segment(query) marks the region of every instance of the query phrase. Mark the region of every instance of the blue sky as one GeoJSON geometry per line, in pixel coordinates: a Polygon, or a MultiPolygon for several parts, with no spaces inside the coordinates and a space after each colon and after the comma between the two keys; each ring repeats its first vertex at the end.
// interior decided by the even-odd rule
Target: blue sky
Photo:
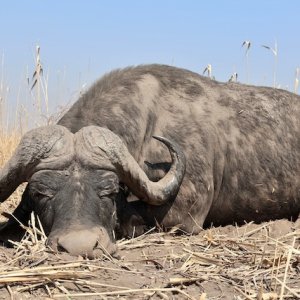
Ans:
{"type": "Polygon", "coordinates": [[[18,98],[21,103],[24,97],[22,87],[27,70],[29,74],[33,74],[35,44],[40,45],[43,68],[48,77],[49,99],[53,106],[69,102],[83,84],[89,85],[104,73],[116,68],[146,63],[162,63],[185,68],[201,73],[209,62],[213,68],[213,74],[217,80],[226,81],[233,72],[238,72],[240,82],[246,82],[246,68],[245,49],[241,48],[243,40],[249,40],[253,43],[249,53],[249,83],[259,85],[273,85],[273,54],[260,46],[265,44],[273,47],[276,39],[278,44],[278,58],[277,83],[292,90],[296,67],[300,67],[300,1],[256,0],[249,1],[217,0],[205,1],[151,0],[98,0],[25,1],[7,0],[1,1],[0,14],[0,54],[5,56],[2,76],[10,89],[8,98],[13,102],[18,98]]]}

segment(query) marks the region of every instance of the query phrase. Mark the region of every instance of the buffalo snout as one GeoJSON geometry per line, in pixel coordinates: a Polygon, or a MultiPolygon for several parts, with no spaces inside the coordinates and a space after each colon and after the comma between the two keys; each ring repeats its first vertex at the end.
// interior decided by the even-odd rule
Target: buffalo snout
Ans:
{"type": "Polygon", "coordinates": [[[117,248],[116,244],[112,241],[107,232],[103,227],[95,227],[93,228],[84,228],[58,233],[50,234],[47,244],[53,250],[59,252],[66,252],[72,255],[79,256],[79,255],[91,259],[97,258],[104,254],[112,255],[117,252],[117,248]]]}

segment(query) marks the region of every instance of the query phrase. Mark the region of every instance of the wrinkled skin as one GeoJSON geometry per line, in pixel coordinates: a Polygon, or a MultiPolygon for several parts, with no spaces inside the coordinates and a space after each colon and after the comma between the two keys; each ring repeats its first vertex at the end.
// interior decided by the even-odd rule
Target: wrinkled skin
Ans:
{"type": "MultiPolygon", "coordinates": [[[[122,140],[126,149],[133,157],[130,163],[124,163],[120,169],[113,155],[100,160],[97,150],[98,135],[93,134],[84,148],[79,141],[72,158],[54,168],[45,167],[29,176],[27,189],[23,196],[23,204],[15,211],[19,218],[26,220],[29,211],[33,209],[38,213],[49,235],[49,244],[55,249],[91,257],[98,256],[104,247],[110,254],[115,251],[114,236],[120,237],[141,234],[149,227],[157,225],[164,229],[176,226],[188,233],[198,233],[202,226],[221,225],[237,222],[251,221],[260,222],[278,218],[296,219],[300,212],[300,97],[286,91],[263,87],[256,87],[233,83],[220,83],[182,69],[158,65],[149,65],[115,71],[105,76],[93,85],[57,123],[77,136],[79,131],[92,125],[102,128],[107,128],[122,140]],[[170,172],[171,160],[166,147],[152,139],[153,135],[163,136],[179,145],[186,158],[186,172],[179,189],[169,193],[169,188],[163,188],[169,180],[164,180],[170,172]],[[143,174],[138,180],[124,171],[136,163],[153,183],[158,184],[149,186],[143,174]]],[[[1,193],[1,183],[0,179],[0,200],[4,200],[10,192],[1,193]]],[[[58,153],[49,156],[62,157],[62,150],[58,153]]],[[[6,234],[10,230],[8,225],[2,232],[6,234]]],[[[73,137],[67,138],[73,142],[73,137]]]]}

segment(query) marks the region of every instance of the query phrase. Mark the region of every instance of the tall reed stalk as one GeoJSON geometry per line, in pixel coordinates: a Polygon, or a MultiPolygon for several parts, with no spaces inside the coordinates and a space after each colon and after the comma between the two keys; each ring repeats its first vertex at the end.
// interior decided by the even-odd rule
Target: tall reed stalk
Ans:
{"type": "Polygon", "coordinates": [[[212,72],[212,65],[210,64],[208,64],[205,68],[203,72],[204,76],[206,73],[207,75],[210,79],[213,79],[212,72]]]}
{"type": "Polygon", "coordinates": [[[246,40],[242,43],[242,47],[245,47],[246,49],[245,55],[246,59],[246,83],[249,84],[249,51],[252,44],[251,41],[247,40],[246,40]]]}
{"type": "Polygon", "coordinates": [[[298,92],[299,84],[300,68],[298,68],[300,67],[296,68],[295,76],[294,87],[294,93],[297,93],[298,92]]]}
{"type": "Polygon", "coordinates": [[[38,114],[43,114],[43,106],[45,109],[46,118],[50,117],[49,116],[49,111],[48,90],[48,75],[46,79],[44,76],[44,72],[43,67],[41,61],[40,51],[41,49],[39,45],[36,45],[35,60],[35,69],[32,76],[32,81],[31,90],[35,90],[35,103],[37,110],[38,114]]]}
{"type": "Polygon", "coordinates": [[[274,48],[271,47],[266,45],[263,45],[261,46],[268,50],[272,53],[274,57],[273,72],[273,87],[276,88],[277,86],[276,78],[277,74],[278,55],[278,50],[277,41],[275,41],[274,48]]]}

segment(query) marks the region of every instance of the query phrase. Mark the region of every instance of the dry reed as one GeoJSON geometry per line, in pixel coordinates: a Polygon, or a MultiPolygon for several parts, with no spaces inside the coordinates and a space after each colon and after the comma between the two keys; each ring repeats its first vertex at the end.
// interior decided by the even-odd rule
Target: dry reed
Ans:
{"type": "Polygon", "coordinates": [[[118,241],[118,245],[120,257],[116,258],[104,256],[94,260],[87,260],[81,257],[77,258],[54,253],[45,246],[46,237],[33,218],[21,243],[14,243],[13,254],[4,249],[0,249],[0,286],[2,290],[8,287],[11,293],[32,297],[70,298],[93,297],[97,299],[111,299],[123,297],[134,299],[151,299],[156,297],[168,299],[197,299],[207,297],[212,300],[216,296],[212,289],[218,287],[225,295],[239,299],[299,299],[300,295],[300,224],[282,220],[257,225],[249,223],[241,227],[228,226],[221,228],[213,228],[206,230],[195,236],[177,235],[176,228],[168,233],[148,233],[134,239],[118,241]],[[285,226],[287,231],[279,232],[285,226]]]}
{"type": "Polygon", "coordinates": [[[278,50],[277,41],[275,41],[274,48],[270,47],[271,46],[262,45],[262,47],[268,50],[272,53],[274,57],[273,74],[273,87],[276,88],[277,86],[276,80],[277,72],[278,56],[278,50]]]}
{"type": "Polygon", "coordinates": [[[246,49],[245,55],[246,59],[246,83],[249,84],[249,51],[251,47],[252,43],[251,41],[247,40],[246,40],[242,43],[242,47],[245,47],[246,49]]]}

